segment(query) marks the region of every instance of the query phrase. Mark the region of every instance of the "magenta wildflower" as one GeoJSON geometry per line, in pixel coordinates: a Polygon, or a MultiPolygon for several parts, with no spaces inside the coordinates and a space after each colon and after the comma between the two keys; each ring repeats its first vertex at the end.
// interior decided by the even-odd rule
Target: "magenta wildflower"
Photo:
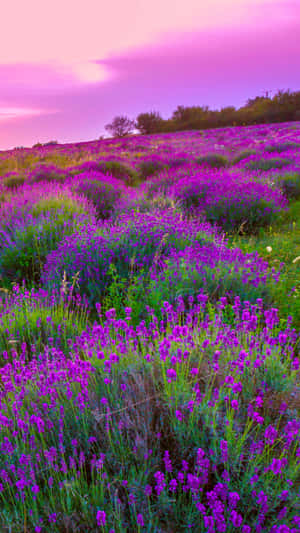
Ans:
{"type": "Polygon", "coordinates": [[[180,421],[184,420],[183,419],[183,415],[181,411],[180,410],[176,410],[175,413],[176,418],[180,421]]]}
{"type": "Polygon", "coordinates": [[[139,513],[138,515],[137,513],[137,525],[141,526],[142,527],[144,526],[144,522],[143,515],[139,513]]]}
{"type": "Polygon", "coordinates": [[[98,527],[99,526],[105,526],[106,524],[106,514],[104,510],[98,510],[97,513],[96,518],[98,527]]]}
{"type": "Polygon", "coordinates": [[[174,478],[170,480],[169,485],[169,490],[172,492],[176,492],[177,487],[178,483],[176,479],[174,478]]]}
{"type": "Polygon", "coordinates": [[[223,440],[221,440],[220,443],[221,454],[221,458],[222,462],[227,462],[228,460],[228,446],[227,441],[223,440]]]}

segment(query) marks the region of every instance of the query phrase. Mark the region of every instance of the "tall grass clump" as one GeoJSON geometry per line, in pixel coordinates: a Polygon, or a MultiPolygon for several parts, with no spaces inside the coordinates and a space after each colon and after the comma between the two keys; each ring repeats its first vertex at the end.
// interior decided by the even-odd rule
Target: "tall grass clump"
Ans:
{"type": "Polygon", "coordinates": [[[3,279],[12,282],[17,282],[22,283],[24,280],[30,284],[39,282],[41,271],[46,258],[50,252],[56,248],[65,235],[69,235],[86,223],[89,218],[85,215],[78,215],[74,218],[74,211],[71,212],[71,216],[66,216],[65,210],[52,213],[48,211],[34,217],[28,217],[27,222],[16,226],[12,232],[8,232],[2,231],[1,239],[3,246],[0,251],[0,272],[3,279]]]}
{"type": "Polygon", "coordinates": [[[50,294],[42,289],[26,289],[18,285],[14,285],[11,291],[6,291],[0,302],[0,365],[9,361],[13,362],[13,357],[17,355],[22,356],[26,360],[39,355],[47,347],[68,350],[70,342],[75,336],[81,334],[87,325],[87,310],[86,306],[79,296],[73,297],[73,291],[77,282],[76,275],[69,286],[63,277],[60,292],[50,294]]]}

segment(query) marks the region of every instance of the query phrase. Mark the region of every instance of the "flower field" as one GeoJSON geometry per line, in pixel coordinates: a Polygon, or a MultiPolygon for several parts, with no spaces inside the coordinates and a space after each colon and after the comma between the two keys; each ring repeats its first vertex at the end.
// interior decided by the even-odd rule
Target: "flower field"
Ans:
{"type": "Polygon", "coordinates": [[[57,144],[0,153],[0,531],[4,533],[142,532],[153,533],[199,532],[204,533],[300,533],[300,122],[130,137],[66,145],[57,144]]]}

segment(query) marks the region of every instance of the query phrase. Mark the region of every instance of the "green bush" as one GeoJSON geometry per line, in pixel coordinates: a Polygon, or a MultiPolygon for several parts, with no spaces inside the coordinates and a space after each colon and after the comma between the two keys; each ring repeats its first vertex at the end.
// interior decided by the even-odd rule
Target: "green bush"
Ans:
{"type": "Polygon", "coordinates": [[[279,186],[286,197],[291,200],[295,200],[300,199],[300,174],[299,172],[295,172],[293,173],[289,173],[277,178],[277,181],[279,186]]]}
{"type": "Polygon", "coordinates": [[[51,197],[43,198],[34,204],[31,210],[31,212],[35,218],[40,215],[44,215],[50,212],[53,214],[56,212],[63,212],[65,220],[70,220],[79,215],[84,214],[88,214],[87,210],[81,205],[79,201],[71,197],[66,195],[56,196],[51,197]]]}
{"type": "Polygon", "coordinates": [[[156,174],[168,166],[164,163],[156,159],[151,159],[153,160],[147,160],[143,161],[138,165],[139,173],[142,179],[146,179],[150,176],[156,174]]]}
{"type": "Polygon", "coordinates": [[[214,168],[222,168],[227,166],[228,165],[228,161],[227,157],[217,153],[209,153],[207,154],[202,156],[195,159],[195,162],[200,165],[203,165],[208,166],[214,168]]]}
{"type": "Polygon", "coordinates": [[[226,232],[231,233],[240,232],[243,234],[257,234],[260,228],[269,226],[276,221],[278,214],[278,209],[271,203],[262,198],[258,198],[248,199],[247,202],[237,202],[236,199],[225,198],[220,200],[215,204],[208,204],[205,208],[205,215],[208,221],[219,226],[226,232]]]}
{"type": "Polygon", "coordinates": [[[289,159],[283,158],[271,158],[265,159],[261,159],[253,160],[246,163],[245,167],[249,170],[259,170],[266,171],[277,168],[278,169],[284,168],[284,167],[289,165],[293,162],[289,159]]]}
{"type": "Polygon", "coordinates": [[[83,194],[88,200],[92,202],[96,209],[98,219],[105,220],[111,217],[115,210],[117,203],[120,198],[122,194],[121,190],[115,188],[109,184],[101,181],[94,180],[81,183],[75,189],[75,191],[80,194],[83,194]]]}
{"type": "Polygon", "coordinates": [[[51,216],[41,216],[34,221],[29,225],[15,230],[10,239],[10,244],[2,249],[0,255],[0,272],[3,278],[10,281],[22,283],[24,279],[29,284],[38,283],[43,265],[48,254],[55,249],[64,236],[73,233],[79,226],[81,218],[65,219],[65,213],[61,212],[51,216]]]}
{"type": "Polygon", "coordinates": [[[35,167],[30,173],[28,181],[31,183],[38,183],[42,181],[53,182],[63,183],[67,178],[69,174],[67,172],[52,164],[41,163],[35,167]]]}
{"type": "Polygon", "coordinates": [[[178,202],[180,209],[187,215],[195,208],[199,207],[200,200],[203,200],[207,195],[210,189],[210,185],[205,183],[201,184],[191,182],[191,183],[185,186],[180,192],[178,202]]]}
{"type": "Polygon", "coordinates": [[[232,165],[234,165],[247,158],[251,156],[251,155],[255,155],[257,154],[256,150],[252,149],[248,149],[241,152],[232,159],[232,165]]]}
{"type": "Polygon", "coordinates": [[[15,175],[17,176],[10,176],[6,177],[2,180],[2,184],[9,189],[15,189],[24,184],[25,180],[25,177],[20,175],[15,175]]]}
{"type": "Polygon", "coordinates": [[[69,350],[68,340],[79,334],[86,328],[87,322],[87,316],[83,306],[75,308],[71,303],[61,301],[55,304],[51,300],[50,296],[41,297],[33,291],[24,291],[22,297],[19,292],[19,302],[9,307],[4,312],[1,308],[0,329],[0,353],[5,351],[10,355],[12,350],[20,352],[22,343],[26,343],[26,356],[30,358],[32,351],[32,345],[35,345],[37,354],[44,349],[44,345],[50,345],[68,352],[69,350]]]}
{"type": "Polygon", "coordinates": [[[203,290],[207,295],[210,302],[214,304],[222,297],[226,295],[230,303],[230,297],[233,303],[234,296],[239,296],[242,301],[256,302],[257,298],[263,298],[266,304],[271,301],[270,291],[265,285],[261,284],[256,287],[251,284],[245,283],[242,271],[236,271],[235,264],[223,264],[220,262],[216,267],[212,268],[207,265],[203,265],[200,269],[192,264],[182,260],[179,265],[171,260],[166,260],[167,267],[155,280],[151,282],[146,293],[146,304],[155,311],[156,316],[161,317],[161,309],[163,300],[175,305],[177,298],[181,296],[187,305],[190,296],[196,297],[203,290]]]}
{"type": "Polygon", "coordinates": [[[126,185],[132,186],[138,184],[139,180],[138,174],[133,168],[126,164],[121,162],[112,160],[113,161],[98,161],[98,169],[104,173],[108,172],[114,176],[114,177],[124,181],[126,185]]]}
{"type": "Polygon", "coordinates": [[[185,157],[179,157],[171,159],[170,160],[168,163],[168,168],[173,169],[183,166],[189,162],[189,159],[185,157]]]}
{"type": "Polygon", "coordinates": [[[268,145],[263,148],[265,152],[271,153],[275,152],[276,153],[280,153],[286,151],[290,149],[295,149],[300,148],[300,144],[295,142],[281,142],[283,143],[272,145],[268,145]]]}

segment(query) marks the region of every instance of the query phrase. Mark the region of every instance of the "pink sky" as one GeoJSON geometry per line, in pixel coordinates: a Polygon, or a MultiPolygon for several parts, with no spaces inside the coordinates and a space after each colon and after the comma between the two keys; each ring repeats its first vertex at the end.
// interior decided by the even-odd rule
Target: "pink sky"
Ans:
{"type": "Polygon", "coordinates": [[[29,146],[39,141],[57,140],[67,142],[95,139],[104,133],[104,125],[118,114],[126,114],[133,118],[141,111],[159,110],[166,119],[178,105],[208,105],[214,109],[231,104],[238,106],[243,105],[248,98],[261,94],[266,90],[290,89],[300,91],[300,0],[115,0],[86,0],[82,3],[71,0],[25,0],[11,0],[1,7],[0,58],[0,150],[22,145],[29,146]]]}

